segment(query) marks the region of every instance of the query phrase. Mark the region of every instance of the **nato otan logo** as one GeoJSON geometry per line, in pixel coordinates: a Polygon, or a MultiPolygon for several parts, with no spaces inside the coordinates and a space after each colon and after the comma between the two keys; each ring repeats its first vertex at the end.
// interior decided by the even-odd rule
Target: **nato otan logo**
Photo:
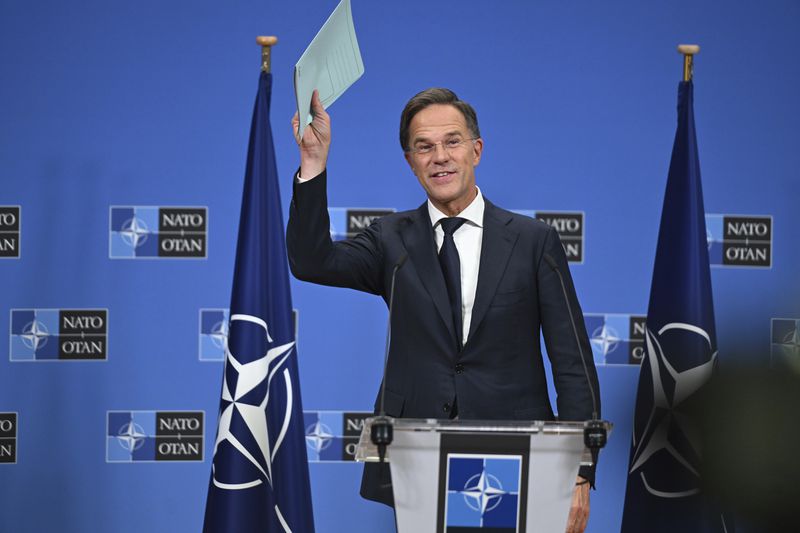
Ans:
{"type": "Polygon", "coordinates": [[[585,326],[589,336],[595,363],[608,365],[613,364],[636,365],[640,364],[644,355],[644,351],[646,324],[646,315],[616,314],[604,314],[584,313],[585,326]]]}
{"type": "Polygon", "coordinates": [[[342,240],[354,237],[359,233],[363,231],[376,220],[388,214],[396,212],[396,210],[391,208],[338,208],[334,207],[328,209],[330,224],[330,232],[332,240],[342,240]]]}
{"type": "Polygon", "coordinates": [[[772,217],[767,215],[740,215],[706,214],[707,241],[709,253],[709,261],[712,266],[729,266],[770,268],[772,264],[772,232],[773,224],[772,217]]]}
{"type": "MultiPolygon", "coordinates": [[[[229,309],[215,308],[204,308],[199,310],[199,361],[225,362],[229,326],[229,309]]],[[[297,309],[292,309],[295,333],[295,342],[297,342],[299,330],[299,315],[297,309]]]]}
{"type": "Polygon", "coordinates": [[[581,264],[584,262],[584,238],[585,232],[584,228],[585,212],[579,212],[541,211],[531,210],[514,210],[514,212],[540,220],[546,223],[555,229],[558,234],[568,261],[569,262],[581,264]]]}
{"type": "Polygon", "coordinates": [[[17,361],[106,360],[108,355],[108,309],[12,309],[10,315],[10,361],[17,361]]]}
{"type": "Polygon", "coordinates": [[[355,460],[355,454],[365,419],[374,415],[370,412],[316,411],[304,411],[304,417],[305,437],[309,462],[350,462],[355,460]]]}
{"type": "Polygon", "coordinates": [[[0,206],[0,258],[20,258],[20,222],[21,206],[0,206]]]}
{"type": "Polygon", "coordinates": [[[773,318],[771,321],[771,358],[773,367],[782,368],[789,368],[794,370],[800,372],[800,319],[788,318],[773,318]]]}
{"type": "Polygon", "coordinates": [[[204,411],[107,411],[106,447],[106,462],[113,463],[181,461],[203,461],[204,439],[204,411]]]}
{"type": "Polygon", "coordinates": [[[444,515],[444,532],[455,533],[483,529],[493,532],[515,532],[520,530],[520,490],[522,475],[522,458],[517,456],[487,455],[451,453],[447,457],[446,497],[444,515]]]}
{"type": "Polygon", "coordinates": [[[17,461],[17,433],[18,435],[17,424],[18,414],[15,412],[0,412],[0,464],[15,464],[17,461]]]}
{"type": "Polygon", "coordinates": [[[207,258],[207,207],[111,206],[109,216],[109,256],[114,259],[207,258]]]}

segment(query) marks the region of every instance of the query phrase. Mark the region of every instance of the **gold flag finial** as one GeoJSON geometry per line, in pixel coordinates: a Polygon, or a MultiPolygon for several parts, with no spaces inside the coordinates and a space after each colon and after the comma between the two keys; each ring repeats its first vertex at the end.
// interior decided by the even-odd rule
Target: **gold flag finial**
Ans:
{"type": "Polygon", "coordinates": [[[274,36],[256,36],[256,43],[262,47],[261,62],[261,70],[264,72],[270,72],[271,64],[271,47],[277,43],[278,39],[274,36]]]}
{"type": "Polygon", "coordinates": [[[699,45],[689,44],[680,44],[677,48],[679,53],[683,54],[684,58],[683,81],[691,81],[693,74],[693,56],[699,53],[700,49],[699,45]]]}

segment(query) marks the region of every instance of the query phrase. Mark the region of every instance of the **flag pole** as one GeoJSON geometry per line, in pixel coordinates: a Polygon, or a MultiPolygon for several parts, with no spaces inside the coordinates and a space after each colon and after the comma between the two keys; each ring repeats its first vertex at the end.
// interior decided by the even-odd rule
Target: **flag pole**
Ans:
{"type": "Polygon", "coordinates": [[[678,52],[684,55],[683,80],[684,82],[691,81],[693,74],[693,56],[699,53],[700,49],[699,45],[689,44],[681,44],[677,46],[678,52]]]}
{"type": "Polygon", "coordinates": [[[256,43],[262,47],[261,62],[261,72],[270,72],[271,68],[271,47],[276,44],[278,40],[276,36],[256,36],[256,43]]]}

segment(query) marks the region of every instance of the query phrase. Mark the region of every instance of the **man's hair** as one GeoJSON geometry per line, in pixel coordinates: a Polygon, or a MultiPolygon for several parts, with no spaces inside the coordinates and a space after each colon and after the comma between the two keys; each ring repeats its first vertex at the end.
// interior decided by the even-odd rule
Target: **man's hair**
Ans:
{"type": "Polygon", "coordinates": [[[476,112],[470,104],[459,99],[453,91],[445,88],[429,88],[417,94],[409,100],[402,112],[401,117],[399,139],[404,152],[410,151],[409,138],[409,125],[416,114],[429,106],[439,104],[453,106],[463,115],[468,129],[474,138],[480,137],[478,122],[476,112]]]}

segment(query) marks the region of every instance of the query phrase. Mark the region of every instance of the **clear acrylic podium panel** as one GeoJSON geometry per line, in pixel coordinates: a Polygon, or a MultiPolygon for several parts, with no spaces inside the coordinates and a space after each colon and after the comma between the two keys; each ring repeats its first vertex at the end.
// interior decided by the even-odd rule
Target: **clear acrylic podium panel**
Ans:
{"type": "MultiPolygon", "coordinates": [[[[435,419],[392,419],[394,431],[431,432],[446,432],[481,433],[493,432],[519,434],[580,435],[582,439],[584,428],[584,422],[524,421],[490,421],[435,419]]],[[[361,462],[379,462],[377,446],[370,441],[371,424],[375,417],[365,418],[356,453],[355,460],[361,462]]],[[[584,449],[581,459],[580,465],[592,465],[589,449],[584,449]]],[[[385,461],[390,462],[391,446],[386,451],[385,461]]],[[[613,425],[606,422],[606,428],[610,435],[613,425]]]]}
{"type": "MultiPolygon", "coordinates": [[[[398,533],[444,533],[471,527],[485,527],[488,521],[504,530],[522,533],[564,531],[579,464],[591,464],[591,457],[583,444],[584,422],[439,420],[433,419],[393,419],[395,441],[387,447],[386,459],[391,469],[398,533]],[[457,485],[452,474],[465,464],[475,464],[476,457],[482,473],[469,478],[463,476],[457,485]],[[501,465],[500,472],[513,463],[517,478],[490,475],[489,463],[501,465]]],[[[365,421],[356,455],[356,461],[375,462],[379,461],[377,449],[370,441],[370,430],[374,418],[365,421]]],[[[612,424],[605,423],[608,432],[612,424]]]]}

